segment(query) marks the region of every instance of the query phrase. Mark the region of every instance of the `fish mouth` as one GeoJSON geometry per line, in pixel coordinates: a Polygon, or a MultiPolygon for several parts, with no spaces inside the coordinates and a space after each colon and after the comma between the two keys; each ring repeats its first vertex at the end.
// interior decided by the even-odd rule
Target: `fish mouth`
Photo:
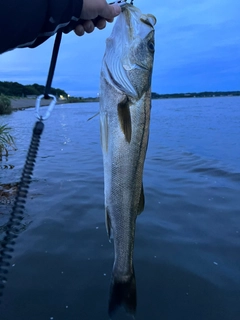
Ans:
{"type": "Polygon", "coordinates": [[[154,15],[150,14],[143,14],[140,18],[141,21],[146,24],[152,28],[153,28],[157,21],[156,17],[154,15]]]}

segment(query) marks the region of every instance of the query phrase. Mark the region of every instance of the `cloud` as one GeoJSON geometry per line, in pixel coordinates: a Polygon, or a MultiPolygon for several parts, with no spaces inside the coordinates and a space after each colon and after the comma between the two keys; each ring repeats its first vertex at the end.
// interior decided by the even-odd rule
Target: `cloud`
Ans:
{"type": "MultiPolygon", "coordinates": [[[[152,13],[157,17],[156,34],[156,51],[152,85],[153,91],[162,93],[216,90],[239,90],[240,40],[240,23],[239,19],[240,5],[240,0],[188,0],[183,1],[177,0],[162,1],[148,0],[139,0],[134,3],[145,13],[152,13]]],[[[95,96],[99,89],[99,83],[101,63],[105,48],[105,40],[110,35],[113,24],[109,24],[107,28],[79,38],[73,33],[63,36],[53,83],[54,87],[62,88],[71,95],[88,96],[95,96]]],[[[49,66],[54,38],[52,38],[36,49],[18,49],[0,56],[0,81],[17,81],[24,84],[35,83],[45,84],[49,66]]]]}

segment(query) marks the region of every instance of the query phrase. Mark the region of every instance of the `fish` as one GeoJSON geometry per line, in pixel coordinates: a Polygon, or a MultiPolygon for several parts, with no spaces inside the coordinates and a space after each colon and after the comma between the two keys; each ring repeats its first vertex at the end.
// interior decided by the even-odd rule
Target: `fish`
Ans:
{"type": "Polygon", "coordinates": [[[155,46],[155,30],[156,18],[151,14],[143,14],[140,9],[130,4],[126,4],[117,18],[111,34],[107,39],[105,52],[102,63],[100,79],[100,133],[103,158],[104,176],[105,216],[107,233],[110,240],[113,239],[114,247],[114,262],[112,272],[109,305],[109,316],[113,314],[118,306],[123,305],[129,314],[134,314],[136,310],[136,286],[133,262],[133,257],[136,221],[137,216],[143,211],[145,202],[143,187],[143,171],[149,136],[151,101],[151,85],[155,46]]]}

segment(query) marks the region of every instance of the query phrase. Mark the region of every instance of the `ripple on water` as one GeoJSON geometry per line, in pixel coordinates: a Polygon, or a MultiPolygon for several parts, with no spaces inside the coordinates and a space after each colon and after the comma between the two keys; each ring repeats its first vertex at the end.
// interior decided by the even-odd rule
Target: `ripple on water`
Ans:
{"type": "MultiPolygon", "coordinates": [[[[240,282],[239,271],[240,230],[239,199],[240,188],[239,179],[239,156],[236,152],[239,142],[239,100],[230,99],[181,99],[153,101],[149,147],[144,170],[145,210],[137,219],[134,259],[138,291],[138,319],[174,319],[214,320],[237,319],[240,311],[238,302],[240,282]],[[213,319],[207,318],[210,313],[213,319]]],[[[103,172],[98,118],[86,122],[98,109],[97,103],[57,107],[50,119],[46,123],[27,203],[25,214],[32,222],[22,233],[18,240],[12,263],[16,266],[10,271],[5,301],[1,310],[1,317],[7,320],[20,319],[47,319],[51,317],[58,319],[84,319],[105,318],[107,306],[109,283],[113,260],[113,244],[109,244],[106,233],[104,218],[103,172]]],[[[14,127],[18,150],[8,160],[15,168],[1,172],[2,178],[6,182],[16,182],[20,176],[24,162],[34,121],[31,110],[26,110],[6,117],[10,126],[14,127]]]]}

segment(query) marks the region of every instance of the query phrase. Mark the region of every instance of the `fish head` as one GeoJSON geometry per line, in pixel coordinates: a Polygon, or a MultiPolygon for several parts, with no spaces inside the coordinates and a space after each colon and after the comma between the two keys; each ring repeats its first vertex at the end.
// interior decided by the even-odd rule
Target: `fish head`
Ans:
{"type": "Polygon", "coordinates": [[[132,5],[128,4],[123,8],[122,13],[118,16],[110,37],[107,39],[105,55],[104,56],[103,65],[105,65],[105,76],[107,81],[112,84],[115,88],[133,99],[138,99],[150,88],[151,84],[152,70],[153,66],[155,42],[154,37],[154,26],[156,23],[156,18],[150,14],[143,14],[139,9],[132,5]]]}

